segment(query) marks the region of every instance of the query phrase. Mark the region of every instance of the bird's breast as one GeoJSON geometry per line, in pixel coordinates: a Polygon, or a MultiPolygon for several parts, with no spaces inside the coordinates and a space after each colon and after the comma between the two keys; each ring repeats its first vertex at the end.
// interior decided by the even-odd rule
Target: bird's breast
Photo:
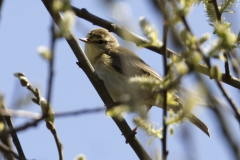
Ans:
{"type": "Polygon", "coordinates": [[[110,56],[106,54],[102,54],[93,64],[93,66],[96,72],[100,78],[101,79],[103,80],[105,85],[107,89],[114,101],[122,101],[126,98],[130,98],[129,91],[129,89],[133,89],[129,83],[129,78],[123,75],[118,72],[111,66],[112,60],[110,56]]]}

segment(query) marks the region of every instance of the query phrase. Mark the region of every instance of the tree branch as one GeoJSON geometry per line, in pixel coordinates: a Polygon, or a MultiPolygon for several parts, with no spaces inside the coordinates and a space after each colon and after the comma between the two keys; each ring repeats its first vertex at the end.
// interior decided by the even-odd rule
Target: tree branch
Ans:
{"type": "MultiPolygon", "coordinates": [[[[11,134],[12,140],[18,152],[19,156],[22,159],[20,160],[25,160],[26,158],[24,154],[23,150],[21,146],[21,144],[18,138],[17,133],[13,131],[12,133],[11,131],[11,134]]],[[[7,124],[9,129],[13,129],[14,127],[12,122],[12,118],[9,116],[4,116],[5,121],[7,124]]],[[[0,93],[0,108],[6,111],[3,100],[3,97],[0,93]]]]}
{"type": "Polygon", "coordinates": [[[221,20],[221,13],[220,13],[218,8],[217,1],[216,0],[212,0],[208,3],[212,3],[214,7],[216,15],[217,18],[220,23],[221,20]]]}
{"type": "MultiPolygon", "coordinates": [[[[75,12],[77,16],[86,20],[93,23],[95,25],[101,26],[111,32],[113,32],[115,33],[123,39],[134,43],[138,46],[145,43],[148,43],[149,41],[133,33],[122,27],[118,26],[115,24],[109,21],[105,20],[90,13],[85,9],[79,9],[73,6],[72,7],[73,11],[75,12]],[[128,36],[123,36],[123,35],[127,35],[128,36]]],[[[232,76],[231,74],[229,78],[228,79],[228,75],[223,73],[222,72],[222,77],[221,81],[236,88],[240,89],[240,79],[237,78],[232,76]]],[[[198,64],[197,68],[196,66],[196,71],[205,75],[211,78],[209,69],[206,65],[200,64],[198,64]]],[[[146,48],[159,54],[164,54],[164,51],[162,47],[161,48],[153,46],[152,46],[147,47],[146,48]]],[[[172,55],[180,56],[181,55],[167,48],[167,56],[168,58],[172,55]]]]}
{"type": "Polygon", "coordinates": [[[56,129],[54,125],[55,124],[53,124],[48,121],[46,121],[46,125],[47,127],[51,132],[54,137],[57,147],[59,156],[59,160],[63,160],[64,159],[63,156],[63,148],[59,138],[58,137],[56,129]]]}
{"type": "MultiPolygon", "coordinates": [[[[221,83],[222,82],[216,81],[217,84],[223,94],[231,106],[235,114],[235,116],[239,122],[240,124],[240,113],[238,112],[238,108],[231,99],[225,90],[221,83]]],[[[229,64],[228,59],[229,52],[227,51],[224,52],[224,56],[226,59],[225,66],[225,70],[226,78],[231,77],[230,74],[229,64]]],[[[221,14],[218,8],[217,1],[215,0],[213,0],[211,1],[214,7],[217,19],[221,24],[221,14]]]]}
{"type": "MultiPolygon", "coordinates": [[[[0,143],[0,150],[2,150],[4,152],[11,154],[16,158],[22,160],[22,157],[21,157],[7,146],[5,144],[1,143],[0,143]]],[[[25,157],[25,159],[26,159],[26,158],[25,157]]]]}
{"type": "MultiPolygon", "coordinates": [[[[158,11],[162,14],[163,18],[163,23],[162,21],[163,27],[163,45],[162,47],[164,55],[163,59],[164,77],[166,77],[168,73],[167,55],[167,42],[169,25],[168,22],[168,14],[167,9],[166,0],[163,0],[159,1],[153,1],[154,4],[156,4],[158,11]]],[[[167,98],[168,100],[167,95],[168,90],[166,88],[163,92],[163,115],[162,117],[163,129],[162,133],[163,135],[161,140],[162,144],[162,160],[167,160],[168,151],[167,148],[167,127],[168,127],[166,122],[167,116],[167,103],[168,105],[167,98]]]]}
{"type": "Polygon", "coordinates": [[[238,108],[231,99],[225,90],[221,83],[222,82],[216,81],[218,86],[225,97],[231,106],[235,114],[235,118],[236,116],[239,123],[240,123],[240,114],[238,110],[238,108]]]}
{"type": "MultiPolygon", "coordinates": [[[[8,110],[0,110],[0,115],[7,116],[23,117],[27,118],[36,119],[40,119],[43,115],[40,113],[33,112],[22,110],[6,109],[8,110]]],[[[54,113],[55,117],[59,117],[74,116],[86,114],[96,113],[101,112],[106,110],[106,108],[102,107],[95,107],[97,108],[87,109],[81,109],[73,111],[57,112],[54,113]]]]}
{"type": "MultiPolygon", "coordinates": [[[[230,52],[226,51],[224,53],[225,60],[226,58],[225,65],[225,73],[227,77],[230,77],[230,72],[228,58],[229,53],[230,52]]],[[[221,14],[218,8],[217,1],[215,0],[213,0],[211,1],[214,7],[217,19],[221,24],[221,14]]]]}
{"type": "MultiPolygon", "coordinates": [[[[203,58],[203,59],[207,65],[209,69],[210,67],[211,69],[210,59],[205,56],[202,51],[200,47],[199,42],[196,42],[195,45],[196,45],[196,49],[198,52],[203,58]]],[[[182,21],[189,33],[193,36],[193,34],[190,28],[184,15],[181,15],[180,17],[182,21]]]]}
{"type": "Polygon", "coordinates": [[[13,132],[17,132],[22,131],[28,128],[33,126],[36,127],[40,121],[41,121],[45,118],[44,117],[40,117],[42,118],[35,120],[31,122],[25,123],[24,125],[17,127],[8,129],[7,131],[3,131],[0,133],[0,137],[2,137],[7,135],[13,132]]]}
{"type": "MultiPolygon", "coordinates": [[[[68,38],[65,38],[78,60],[80,65],[97,91],[100,96],[108,109],[109,109],[115,105],[115,104],[111,98],[103,82],[95,73],[93,68],[83,52],[75,36],[71,33],[69,33],[68,38]]],[[[128,140],[129,143],[139,158],[140,159],[149,160],[151,159],[147,153],[138,141],[136,137],[134,137],[128,140]]],[[[119,128],[125,137],[126,139],[129,138],[129,135],[132,135],[132,131],[130,127],[128,125],[125,120],[120,120],[117,118],[112,117],[112,118],[119,128]]],[[[60,14],[56,14],[54,17],[54,15],[51,4],[52,0],[42,0],[46,8],[54,20],[57,25],[58,25],[61,20],[61,18],[60,14]]]]}
{"type": "MultiPolygon", "coordinates": [[[[167,125],[165,119],[166,121],[167,115],[167,90],[165,90],[163,96],[163,104],[164,108],[163,113],[163,131],[162,146],[162,154],[163,154],[162,158],[163,160],[167,160],[168,151],[167,150],[167,125]]],[[[168,29],[167,18],[165,14],[166,14],[165,9],[163,11],[164,19],[164,23],[163,21],[164,26],[163,29],[163,33],[164,37],[163,38],[163,42],[164,56],[163,61],[164,73],[165,77],[168,73],[167,58],[167,37],[168,29]]],[[[165,2],[163,7],[167,6],[166,5],[166,2],[164,1],[165,2]]]]}

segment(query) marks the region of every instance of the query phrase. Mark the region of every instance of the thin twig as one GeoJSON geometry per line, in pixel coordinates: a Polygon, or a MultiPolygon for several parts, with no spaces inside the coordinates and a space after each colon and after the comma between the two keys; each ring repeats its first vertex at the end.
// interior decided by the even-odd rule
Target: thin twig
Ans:
{"type": "MultiPolygon", "coordinates": [[[[164,73],[164,77],[166,77],[168,73],[167,56],[167,50],[168,26],[168,17],[167,12],[165,7],[167,6],[165,0],[159,2],[164,3],[160,5],[158,2],[159,9],[162,11],[163,17],[163,49],[164,53],[163,62],[164,73]]],[[[163,160],[167,160],[168,151],[167,148],[167,127],[168,127],[166,123],[167,113],[167,90],[165,90],[163,96],[163,108],[164,106],[163,115],[163,121],[162,119],[163,126],[163,130],[162,147],[162,158],[163,160]]]]}
{"type": "MultiPolygon", "coordinates": [[[[11,150],[12,148],[12,144],[10,135],[7,135],[3,137],[0,137],[0,141],[2,141],[2,143],[9,147],[11,150]]],[[[13,155],[5,152],[4,151],[2,156],[6,159],[9,160],[14,160],[15,159],[13,155]]],[[[4,129],[8,128],[6,127],[6,123],[4,119],[4,116],[0,116],[0,123],[4,124],[4,129]]]]}
{"type": "MultiPolygon", "coordinates": [[[[164,160],[168,159],[167,158],[168,153],[167,148],[167,125],[165,119],[166,121],[167,115],[167,90],[165,90],[163,96],[163,104],[164,108],[163,113],[163,130],[162,147],[163,145],[162,150],[163,157],[161,158],[164,160]]],[[[167,52],[166,47],[167,49],[167,39],[168,27],[167,20],[166,16],[164,16],[164,23],[163,21],[164,25],[163,34],[164,35],[163,42],[163,48],[165,51],[165,57],[164,55],[163,59],[164,75],[166,76],[168,72],[167,61],[167,52]]],[[[163,15],[165,15],[166,14],[164,12],[163,15]]]]}
{"type": "MultiPolygon", "coordinates": [[[[227,78],[230,78],[230,73],[229,64],[228,57],[229,53],[230,52],[226,51],[224,53],[225,60],[226,58],[225,65],[225,73],[227,78]]],[[[221,24],[221,14],[218,8],[217,1],[215,0],[213,0],[211,1],[214,7],[217,19],[221,24]]]]}
{"type": "MultiPolygon", "coordinates": [[[[5,144],[1,143],[0,143],[0,150],[2,150],[4,152],[11,154],[16,158],[22,160],[22,157],[21,157],[7,146],[5,144]]],[[[25,159],[26,159],[26,158],[25,157],[25,159]]]]}
{"type": "MultiPolygon", "coordinates": [[[[25,160],[26,158],[23,151],[21,144],[19,140],[16,132],[11,132],[11,134],[12,140],[18,152],[19,156],[22,159],[20,160],[25,160]]],[[[9,116],[4,116],[5,121],[7,124],[9,129],[13,129],[14,128],[12,120],[13,119],[9,116]]],[[[1,109],[6,111],[4,104],[3,97],[4,96],[0,95],[0,107],[1,109]]]]}
{"type": "MultiPolygon", "coordinates": [[[[34,118],[35,120],[31,122],[29,122],[21,126],[17,127],[16,128],[7,130],[0,133],[0,137],[2,137],[9,134],[13,132],[18,132],[26,129],[33,126],[37,126],[40,121],[44,119],[42,115],[42,114],[26,111],[17,111],[9,109],[6,110],[8,111],[5,111],[1,110],[0,113],[1,114],[5,116],[24,116],[28,117],[29,114],[33,114],[36,115],[28,118],[34,118]]],[[[106,110],[105,108],[99,107],[98,108],[90,109],[85,109],[73,111],[63,112],[55,113],[55,117],[62,117],[76,115],[80,115],[84,114],[95,113],[97,112],[106,110]]]]}
{"type": "MultiPolygon", "coordinates": [[[[51,101],[52,86],[54,75],[54,69],[55,53],[55,43],[56,37],[55,39],[54,24],[55,26],[54,21],[52,21],[51,28],[51,42],[50,46],[51,54],[50,58],[51,56],[49,63],[49,70],[48,79],[48,83],[47,90],[48,88],[47,95],[47,99],[48,105],[50,105],[51,101]]],[[[49,109],[50,106],[48,106],[49,109]]],[[[48,110],[47,111],[48,113],[48,110]]]]}
{"type": "MultiPolygon", "coordinates": [[[[51,45],[50,43],[51,57],[49,63],[49,73],[48,88],[47,97],[48,107],[46,108],[49,108],[51,107],[50,104],[52,93],[52,87],[54,75],[54,70],[55,52],[55,44],[56,40],[55,31],[54,29],[55,25],[54,20],[52,20],[51,29],[51,45]]],[[[46,125],[49,130],[50,130],[54,137],[57,147],[59,156],[59,160],[63,160],[64,159],[63,154],[63,150],[62,145],[57,135],[57,133],[54,124],[53,124],[48,121],[46,121],[46,125]]],[[[47,112],[42,114],[47,115],[48,115],[49,109],[48,109],[45,111],[47,112]]],[[[59,14],[57,13],[56,13],[52,15],[54,16],[55,14],[59,14]]]]}
{"type": "Polygon", "coordinates": [[[231,134],[231,132],[228,127],[233,125],[229,125],[227,122],[225,116],[224,118],[225,113],[222,113],[221,108],[218,106],[216,106],[220,104],[216,103],[215,98],[208,92],[209,95],[208,96],[210,100],[214,104],[209,104],[211,109],[213,110],[216,117],[216,121],[220,123],[222,125],[218,125],[220,130],[222,131],[222,135],[223,139],[225,139],[228,143],[226,144],[230,146],[227,147],[231,148],[228,150],[231,151],[233,156],[236,160],[238,160],[240,159],[239,150],[239,145],[236,141],[231,134]]]}
{"type": "MultiPolygon", "coordinates": [[[[31,91],[35,96],[36,97],[32,99],[33,101],[34,102],[41,106],[42,109],[42,115],[41,115],[37,117],[38,119],[30,123],[27,123],[22,126],[20,127],[22,128],[18,128],[19,130],[19,131],[27,128],[38,124],[42,119],[45,119],[47,128],[54,134],[55,141],[57,145],[59,155],[59,159],[62,160],[63,160],[63,156],[62,147],[59,146],[62,146],[56,134],[56,131],[53,123],[54,119],[53,111],[51,111],[53,113],[47,113],[50,112],[50,111],[51,107],[49,102],[45,100],[46,102],[43,102],[41,95],[39,90],[34,88],[30,83],[27,78],[23,73],[15,73],[14,75],[19,78],[21,85],[27,87],[27,89],[31,91]],[[46,106],[42,106],[45,103],[46,103],[46,106]],[[49,118],[50,116],[52,116],[50,121],[49,118]],[[43,108],[46,107],[46,109],[43,108]]],[[[17,129],[11,130],[11,129],[7,131],[1,134],[4,134],[2,135],[9,133],[16,132],[17,129]]],[[[49,81],[50,91],[51,89],[52,78],[49,78],[51,80],[50,83],[49,81]]],[[[50,65],[50,70],[53,70],[53,66],[50,65]]],[[[50,76],[51,77],[53,75],[51,71],[50,76]]],[[[53,42],[54,44],[55,39],[55,37],[53,42]]],[[[48,93],[49,93],[51,94],[52,93],[48,91],[48,93]]],[[[52,50],[53,52],[53,49],[52,50]]]]}
{"type": "Polygon", "coordinates": [[[225,63],[225,72],[226,76],[230,78],[230,71],[228,58],[229,52],[227,51],[225,51],[224,54],[223,54],[226,60],[225,63]]]}
{"type": "MultiPolygon", "coordinates": [[[[0,115],[7,116],[11,116],[22,117],[34,119],[39,119],[43,116],[42,115],[41,113],[32,112],[28,111],[20,110],[6,109],[8,110],[0,110],[0,115]]],[[[95,107],[97,108],[89,109],[82,109],[73,111],[59,112],[55,112],[55,118],[59,117],[74,116],[86,114],[96,113],[101,112],[106,110],[106,108],[102,107],[95,107]]]]}
{"type": "Polygon", "coordinates": [[[35,120],[31,122],[25,123],[24,125],[17,127],[9,129],[5,131],[3,131],[0,133],[0,137],[6,136],[7,135],[13,132],[17,132],[22,131],[28,128],[33,126],[36,127],[40,121],[41,121],[45,118],[41,117],[40,119],[35,120]]]}
{"type": "Polygon", "coordinates": [[[63,154],[63,148],[59,138],[58,137],[57,132],[55,126],[51,123],[47,121],[46,124],[47,127],[51,132],[54,137],[58,150],[59,155],[59,159],[62,160],[64,159],[63,154]]]}
{"type": "MultiPolygon", "coordinates": [[[[77,16],[86,20],[93,23],[95,25],[101,26],[111,32],[113,32],[122,38],[122,39],[133,42],[134,43],[138,46],[143,44],[145,43],[149,43],[149,41],[131,32],[126,29],[115,24],[109,21],[105,20],[90,13],[84,8],[83,9],[79,9],[73,6],[72,7],[73,11],[75,12],[77,16]],[[129,35],[127,36],[122,36],[124,35],[129,35]]],[[[231,75],[229,79],[228,76],[226,74],[222,73],[222,77],[221,81],[236,88],[240,89],[240,79],[237,78],[232,76],[231,75]]],[[[205,75],[206,75],[211,78],[210,72],[208,67],[202,64],[198,64],[196,68],[196,71],[205,75]]],[[[164,53],[163,49],[155,46],[148,46],[146,48],[159,54],[164,55],[164,53]]],[[[180,56],[181,55],[167,48],[167,56],[168,58],[172,55],[180,56]]]]}
{"type": "MultiPolygon", "coordinates": [[[[159,1],[153,1],[156,5],[158,10],[163,16],[163,45],[162,47],[164,55],[163,59],[164,77],[166,77],[168,73],[167,56],[167,50],[168,26],[169,28],[168,19],[168,14],[166,8],[166,0],[163,0],[159,1]]],[[[163,125],[162,138],[161,140],[162,144],[162,160],[167,160],[168,151],[167,148],[167,125],[166,121],[167,115],[167,90],[166,88],[163,92],[163,112],[162,121],[163,125]]]]}
{"type": "MultiPolygon", "coordinates": [[[[200,47],[200,45],[198,41],[196,41],[194,47],[203,58],[203,59],[206,64],[209,70],[211,67],[210,59],[205,56],[200,47]]],[[[184,14],[181,12],[179,12],[179,17],[182,21],[182,22],[184,25],[187,31],[193,36],[194,36],[194,35],[189,25],[188,24],[184,14]]],[[[177,2],[171,1],[174,7],[177,8],[178,8],[177,4],[175,3],[177,2]]]]}
{"type": "MultiPolygon", "coordinates": [[[[66,37],[66,40],[73,51],[79,62],[78,62],[81,66],[81,67],[86,74],[93,85],[102,99],[108,109],[109,109],[114,106],[115,106],[115,104],[108,92],[104,84],[100,79],[95,73],[93,68],[87,59],[80,46],[75,36],[71,33],[70,32],[67,39],[66,37]]],[[[135,136],[129,138],[130,135],[132,135],[132,131],[125,120],[120,116],[122,120],[117,119],[119,118],[112,117],[112,118],[119,128],[126,139],[128,139],[128,142],[139,158],[140,159],[148,160],[152,159],[150,157],[142,146],[139,142],[135,136]]],[[[53,12],[51,4],[52,0],[42,0],[46,8],[54,20],[57,25],[59,25],[59,24],[62,19],[60,15],[61,14],[54,15],[53,12]]]]}
{"type": "Polygon", "coordinates": [[[217,2],[218,1],[214,0],[209,1],[213,4],[215,10],[216,16],[219,22],[221,21],[221,12],[220,14],[218,7],[217,2]]]}
{"type": "Polygon", "coordinates": [[[0,21],[1,19],[2,8],[3,0],[0,0],[0,21]]]}
{"type": "Polygon", "coordinates": [[[216,82],[217,84],[223,94],[231,106],[234,112],[236,117],[237,117],[238,122],[240,123],[240,114],[238,110],[238,108],[229,96],[222,85],[221,82],[217,81],[216,82]]]}
{"type": "Polygon", "coordinates": [[[219,100],[217,100],[214,96],[215,94],[213,90],[209,89],[210,88],[205,81],[201,75],[197,73],[195,73],[196,78],[201,85],[202,85],[203,91],[206,95],[206,101],[208,101],[208,107],[213,110],[213,112],[216,116],[216,122],[217,122],[221,125],[218,125],[222,131],[223,137],[228,143],[227,143],[229,146],[236,160],[239,160],[240,158],[240,154],[238,154],[239,150],[239,148],[237,142],[236,142],[231,134],[231,132],[228,127],[233,125],[229,124],[227,124],[226,117],[226,113],[232,113],[227,111],[230,111],[222,105],[219,100]]]}
{"type": "MultiPolygon", "coordinates": [[[[205,56],[200,47],[199,42],[197,42],[195,43],[196,47],[196,48],[198,52],[203,58],[203,59],[207,65],[209,69],[210,67],[211,69],[210,59],[205,56]]],[[[193,35],[193,34],[189,26],[185,17],[186,16],[181,15],[183,16],[180,16],[181,19],[186,28],[191,35],[193,35]]]]}

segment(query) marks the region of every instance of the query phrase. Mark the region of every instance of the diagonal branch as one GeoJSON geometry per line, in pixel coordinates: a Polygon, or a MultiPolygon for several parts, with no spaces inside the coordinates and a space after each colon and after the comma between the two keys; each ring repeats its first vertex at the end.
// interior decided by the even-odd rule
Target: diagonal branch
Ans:
{"type": "MultiPolygon", "coordinates": [[[[108,109],[109,109],[115,105],[102,81],[95,73],[93,68],[83,52],[75,36],[71,33],[69,33],[68,38],[65,38],[75,55],[78,60],[80,65],[97,91],[100,96],[108,109]]],[[[151,159],[147,153],[141,145],[135,136],[128,140],[128,141],[130,145],[133,149],[139,158],[140,159],[149,160],[151,159]]],[[[112,118],[119,128],[127,140],[129,137],[129,135],[132,135],[132,131],[125,120],[120,120],[117,118],[112,117],[112,118]]],[[[54,14],[52,8],[51,4],[52,0],[42,0],[46,8],[54,20],[57,25],[59,24],[62,19],[61,18],[60,14],[54,14]]]]}
{"type": "MultiPolygon", "coordinates": [[[[225,73],[227,77],[230,77],[230,72],[228,58],[229,53],[230,52],[226,51],[224,53],[225,60],[226,58],[225,65],[225,73]]],[[[216,0],[212,0],[211,3],[213,4],[215,11],[217,19],[221,24],[221,14],[218,8],[217,1],[216,0]]]]}
{"type": "MultiPolygon", "coordinates": [[[[148,43],[149,41],[131,32],[126,29],[115,24],[109,21],[105,20],[90,13],[85,9],[79,9],[73,6],[72,7],[73,11],[75,12],[77,16],[86,20],[93,23],[95,25],[101,26],[102,27],[110,31],[115,33],[123,39],[134,43],[138,46],[145,43],[148,43]],[[123,36],[126,35],[128,36],[123,36]]],[[[236,88],[240,89],[240,79],[237,78],[231,75],[230,74],[230,78],[227,74],[222,73],[222,77],[221,81],[236,88]]],[[[202,64],[198,64],[196,71],[205,75],[211,78],[209,68],[206,66],[202,64]]],[[[146,47],[146,48],[159,54],[160,54],[164,55],[164,51],[163,48],[161,48],[153,46],[146,47]]],[[[171,55],[175,55],[179,56],[181,55],[167,48],[167,55],[168,59],[171,55]]]]}
{"type": "Polygon", "coordinates": [[[229,96],[222,85],[221,82],[217,81],[216,81],[218,86],[225,97],[226,98],[228,102],[231,106],[235,114],[235,116],[237,119],[240,124],[240,111],[239,113],[238,108],[229,96]]]}
{"type": "MultiPolygon", "coordinates": [[[[5,144],[1,143],[0,144],[0,150],[2,150],[4,152],[11,154],[16,158],[22,160],[20,156],[12,150],[7,146],[5,144]]],[[[26,158],[25,157],[25,159],[26,159],[26,158]]]]}
{"type": "MultiPolygon", "coordinates": [[[[222,82],[216,81],[217,84],[219,88],[231,106],[235,114],[235,116],[238,120],[240,124],[240,113],[238,112],[238,108],[234,103],[225,90],[222,84],[220,83],[222,82]]],[[[224,54],[225,59],[226,57],[225,66],[225,73],[227,78],[230,77],[231,77],[230,72],[228,59],[229,51],[225,51],[224,54]]],[[[214,7],[217,18],[218,21],[221,22],[221,14],[218,8],[217,1],[215,0],[210,1],[212,2],[214,7]]]]}
{"type": "MultiPolygon", "coordinates": [[[[210,67],[211,69],[210,59],[205,56],[202,51],[200,47],[199,42],[196,42],[195,45],[196,45],[196,49],[198,52],[203,58],[203,59],[207,65],[209,69],[210,67]]],[[[181,15],[180,17],[184,25],[190,34],[193,35],[193,34],[190,27],[189,26],[186,19],[184,15],[181,15]]]]}
{"type": "MultiPolygon", "coordinates": [[[[21,146],[21,144],[18,138],[17,133],[13,131],[12,133],[11,131],[11,134],[12,140],[16,148],[20,158],[23,160],[27,159],[26,158],[24,154],[23,150],[21,146]]],[[[14,127],[13,125],[11,116],[4,116],[5,121],[7,124],[9,129],[13,129],[14,127]]],[[[4,104],[2,95],[0,93],[0,108],[6,111],[4,104]]]]}

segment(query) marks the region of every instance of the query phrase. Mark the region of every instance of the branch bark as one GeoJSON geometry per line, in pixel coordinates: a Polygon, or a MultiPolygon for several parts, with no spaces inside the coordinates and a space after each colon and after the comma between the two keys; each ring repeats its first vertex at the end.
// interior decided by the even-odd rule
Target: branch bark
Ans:
{"type": "MultiPolygon", "coordinates": [[[[26,158],[24,154],[23,150],[21,146],[21,144],[19,140],[16,132],[15,131],[11,132],[11,134],[12,140],[16,148],[18,153],[21,160],[26,160],[26,158]]],[[[10,130],[15,128],[14,127],[13,125],[11,116],[4,116],[5,121],[7,125],[10,130]]],[[[4,104],[2,95],[0,95],[0,108],[6,110],[4,104]]]]}
{"type": "MultiPolygon", "coordinates": [[[[83,52],[75,36],[71,33],[70,33],[67,38],[65,38],[75,55],[78,60],[81,67],[86,74],[93,85],[102,99],[108,109],[109,109],[114,106],[115,106],[115,104],[111,98],[103,82],[95,73],[93,68],[83,52]]],[[[135,152],[139,158],[140,159],[144,160],[148,160],[152,159],[150,157],[139,142],[135,136],[130,139],[129,138],[130,135],[132,135],[132,131],[125,120],[120,120],[117,118],[112,117],[112,118],[119,128],[123,134],[126,139],[128,139],[128,142],[135,152]]],[[[61,17],[59,13],[58,14],[54,14],[51,4],[52,0],[42,0],[46,8],[54,20],[57,25],[58,25],[61,20],[61,17]]]]}
{"type": "Polygon", "coordinates": [[[7,146],[5,144],[1,143],[0,144],[0,150],[2,150],[4,152],[11,154],[16,158],[22,160],[20,156],[12,150],[7,146]]]}
{"type": "MultiPolygon", "coordinates": [[[[92,14],[85,9],[79,9],[73,6],[72,5],[72,9],[76,14],[79,17],[93,23],[95,25],[97,25],[106,29],[111,32],[113,32],[123,39],[134,43],[138,46],[145,43],[148,43],[149,41],[131,32],[126,29],[115,24],[109,21],[103,19],[92,14]],[[126,35],[128,36],[123,36],[126,35]]],[[[229,76],[226,74],[222,73],[222,77],[221,81],[236,88],[240,89],[240,79],[237,78],[231,75],[229,76]]],[[[196,71],[203,74],[207,76],[211,79],[209,68],[206,65],[202,64],[198,64],[196,71]]],[[[150,47],[146,47],[146,48],[159,54],[164,55],[164,51],[162,47],[161,48],[152,46],[150,47]]],[[[168,58],[172,55],[180,56],[181,55],[167,48],[167,56],[168,58]]]]}
{"type": "Polygon", "coordinates": [[[237,119],[240,124],[240,111],[239,113],[238,108],[232,100],[226,91],[221,83],[222,82],[217,81],[216,82],[222,93],[227,100],[228,102],[231,106],[235,114],[235,116],[237,119]]]}
{"type": "MultiPolygon", "coordinates": [[[[230,77],[230,72],[228,58],[229,53],[230,52],[226,51],[224,53],[225,60],[226,58],[225,65],[225,73],[227,77],[230,77]]],[[[215,11],[217,19],[221,24],[221,14],[218,8],[217,1],[216,0],[212,0],[211,3],[213,4],[215,11]]]]}

